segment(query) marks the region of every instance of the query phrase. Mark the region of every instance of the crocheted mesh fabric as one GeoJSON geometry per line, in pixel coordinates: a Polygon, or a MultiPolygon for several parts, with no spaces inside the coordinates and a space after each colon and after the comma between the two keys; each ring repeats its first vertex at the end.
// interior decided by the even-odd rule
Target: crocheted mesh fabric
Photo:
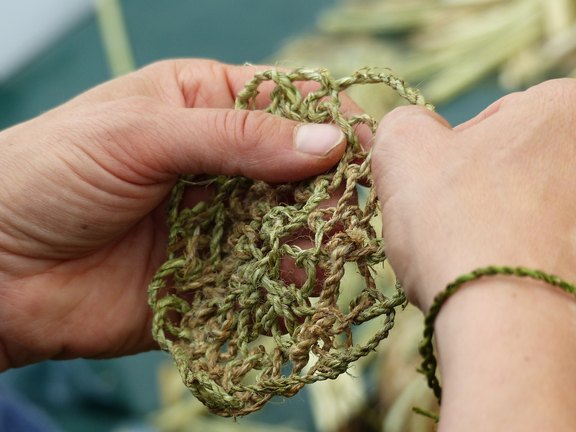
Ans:
{"type": "Polygon", "coordinates": [[[271,184],[242,177],[208,176],[184,176],[174,188],[169,205],[170,230],[167,261],[159,269],[150,286],[149,301],[154,313],[153,333],[160,346],[171,353],[186,385],[212,412],[225,416],[242,416],[259,409],[273,396],[292,396],[308,383],[336,377],[346,372],[352,362],[373,351],[393,326],[395,309],[406,302],[400,287],[387,295],[376,287],[376,268],[386,259],[383,240],[369,222],[379,212],[370,170],[370,154],[360,144],[357,131],[362,124],[374,134],[377,123],[367,115],[346,116],[341,110],[340,93],[351,85],[385,83],[413,104],[427,105],[421,95],[390,74],[363,69],[346,78],[335,79],[325,70],[298,69],[291,72],[272,70],[258,73],[238,96],[236,108],[252,110],[263,83],[271,81],[270,103],[264,111],[302,122],[337,124],[345,134],[348,144],[340,163],[332,170],[316,177],[292,184],[271,184]],[[350,288],[340,284],[346,269],[361,274],[364,283],[350,302],[339,301],[342,291],[350,288]],[[355,342],[354,327],[381,316],[382,324],[366,343],[355,342]],[[205,188],[206,200],[189,207],[183,205],[187,190],[205,188]],[[305,96],[297,89],[300,81],[316,81],[316,88],[305,96]],[[359,184],[366,188],[361,205],[356,195],[359,184]]]}

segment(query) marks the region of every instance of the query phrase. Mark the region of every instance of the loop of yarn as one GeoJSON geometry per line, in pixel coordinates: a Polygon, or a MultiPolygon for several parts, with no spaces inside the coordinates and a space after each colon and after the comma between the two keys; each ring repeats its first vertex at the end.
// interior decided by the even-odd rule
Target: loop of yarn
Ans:
{"type": "Polygon", "coordinates": [[[171,194],[168,220],[170,228],[167,260],[158,271],[149,287],[149,302],[154,314],[153,333],[161,348],[170,352],[187,388],[214,413],[225,416],[242,416],[259,409],[273,396],[293,396],[306,384],[334,378],[347,371],[351,363],[373,351],[393,326],[396,308],[407,302],[399,285],[387,296],[376,285],[374,268],[386,259],[382,239],[369,222],[379,211],[370,169],[370,152],[363,149],[357,134],[358,127],[367,127],[374,134],[377,123],[367,115],[345,115],[341,110],[340,93],[352,85],[385,83],[411,103],[430,107],[421,95],[390,74],[363,69],[346,78],[335,79],[325,70],[298,69],[291,72],[272,70],[257,73],[237,97],[237,109],[256,109],[256,98],[266,82],[271,82],[267,112],[301,122],[337,124],[347,136],[347,149],[339,164],[330,171],[302,182],[275,185],[242,177],[208,176],[189,176],[181,178],[171,194]],[[341,285],[345,263],[362,276],[365,284],[347,305],[339,301],[341,292],[350,288],[341,285]],[[354,327],[381,316],[382,323],[368,341],[362,344],[354,340],[354,327]],[[210,198],[191,207],[183,206],[186,192],[203,187],[210,198]],[[316,81],[314,90],[304,96],[297,86],[302,81],[316,81]],[[292,264],[303,276],[292,282],[284,269],[292,264]],[[365,185],[366,191],[362,206],[356,201],[357,185],[365,185]],[[299,239],[308,239],[310,248],[302,248],[297,245],[299,239]]]}

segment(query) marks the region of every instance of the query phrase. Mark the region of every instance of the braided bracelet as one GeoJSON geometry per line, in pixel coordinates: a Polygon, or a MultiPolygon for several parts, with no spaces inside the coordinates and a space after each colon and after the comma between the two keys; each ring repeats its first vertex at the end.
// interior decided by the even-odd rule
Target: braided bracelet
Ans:
{"type": "Polygon", "coordinates": [[[487,276],[505,275],[510,276],[525,277],[541,281],[559,288],[568,293],[572,294],[576,294],[576,286],[557,277],[538,270],[519,267],[490,266],[488,267],[480,268],[459,277],[447,286],[445,290],[436,296],[425,320],[424,325],[423,339],[420,345],[419,352],[423,359],[421,365],[420,372],[426,376],[428,385],[432,390],[439,403],[441,402],[442,390],[438,379],[436,375],[437,360],[434,354],[433,342],[434,328],[434,324],[441,308],[448,299],[466,283],[487,276]]]}

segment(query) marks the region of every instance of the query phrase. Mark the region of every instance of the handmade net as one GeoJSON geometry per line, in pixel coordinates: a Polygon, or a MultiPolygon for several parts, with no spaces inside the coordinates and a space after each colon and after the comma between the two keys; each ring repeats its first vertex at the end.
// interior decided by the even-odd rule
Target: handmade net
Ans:
{"type": "Polygon", "coordinates": [[[170,229],[167,260],[158,271],[149,287],[149,301],[154,313],[153,333],[161,348],[172,354],[186,387],[214,413],[225,416],[240,416],[258,410],[274,395],[291,397],[306,384],[335,377],[346,372],[352,362],[372,352],[393,326],[396,308],[406,303],[405,297],[398,285],[390,294],[380,290],[375,281],[376,268],[386,259],[383,240],[369,222],[379,211],[370,169],[371,154],[360,143],[358,131],[361,126],[374,133],[377,123],[367,115],[346,115],[341,111],[340,93],[355,84],[386,84],[411,103],[428,106],[421,95],[388,73],[365,69],[344,78],[334,80],[326,70],[297,69],[291,72],[273,70],[257,73],[237,97],[237,109],[254,109],[262,83],[273,82],[266,112],[301,122],[334,124],[340,127],[347,139],[347,148],[339,164],[332,170],[313,178],[290,184],[271,184],[242,177],[208,176],[184,176],[172,190],[168,218],[170,229]],[[364,284],[348,303],[340,301],[342,291],[350,288],[341,285],[345,265],[362,276],[364,284]],[[359,343],[354,338],[354,327],[381,316],[382,324],[367,342],[359,343]],[[209,198],[187,208],[183,203],[189,188],[204,188],[209,198]],[[297,86],[304,81],[316,82],[314,90],[303,95],[297,86]],[[359,184],[366,189],[360,202],[356,198],[359,184]]]}

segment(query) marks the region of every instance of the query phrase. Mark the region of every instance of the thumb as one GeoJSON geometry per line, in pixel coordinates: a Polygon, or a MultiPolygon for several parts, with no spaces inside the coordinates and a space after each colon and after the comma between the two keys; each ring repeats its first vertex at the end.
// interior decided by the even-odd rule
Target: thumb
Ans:
{"type": "Polygon", "coordinates": [[[410,105],[397,108],[392,111],[383,118],[380,123],[375,138],[376,144],[385,145],[393,145],[397,142],[400,147],[404,147],[408,144],[415,146],[428,146],[428,142],[433,139],[442,135],[450,132],[452,128],[448,121],[435,112],[421,106],[410,105]]]}
{"type": "Polygon", "coordinates": [[[424,218],[429,217],[430,212],[429,202],[435,199],[435,188],[430,189],[442,171],[443,155],[449,150],[446,141],[453,133],[448,123],[441,116],[421,107],[410,106],[397,109],[388,114],[381,122],[376,133],[372,152],[372,171],[377,192],[381,207],[382,231],[386,244],[387,257],[396,275],[407,290],[412,301],[418,296],[411,290],[416,286],[414,269],[423,264],[415,260],[419,255],[414,252],[428,246],[424,239],[418,238],[418,226],[424,218]]]}
{"type": "Polygon", "coordinates": [[[163,106],[146,120],[140,115],[138,121],[145,130],[146,139],[137,141],[134,157],[139,158],[139,162],[161,174],[214,174],[237,175],[274,182],[294,181],[320,173],[337,163],[345,149],[345,135],[336,125],[299,123],[259,111],[223,109],[192,109],[168,107],[163,106]]]}
{"type": "Polygon", "coordinates": [[[442,148],[438,148],[443,142],[451,137],[453,132],[449,123],[442,117],[436,113],[420,106],[407,106],[397,108],[384,117],[380,123],[374,139],[372,166],[374,178],[378,189],[381,201],[385,201],[392,189],[402,186],[403,181],[408,178],[416,178],[422,176],[426,171],[434,166],[434,161],[444,152],[442,148]]]}

